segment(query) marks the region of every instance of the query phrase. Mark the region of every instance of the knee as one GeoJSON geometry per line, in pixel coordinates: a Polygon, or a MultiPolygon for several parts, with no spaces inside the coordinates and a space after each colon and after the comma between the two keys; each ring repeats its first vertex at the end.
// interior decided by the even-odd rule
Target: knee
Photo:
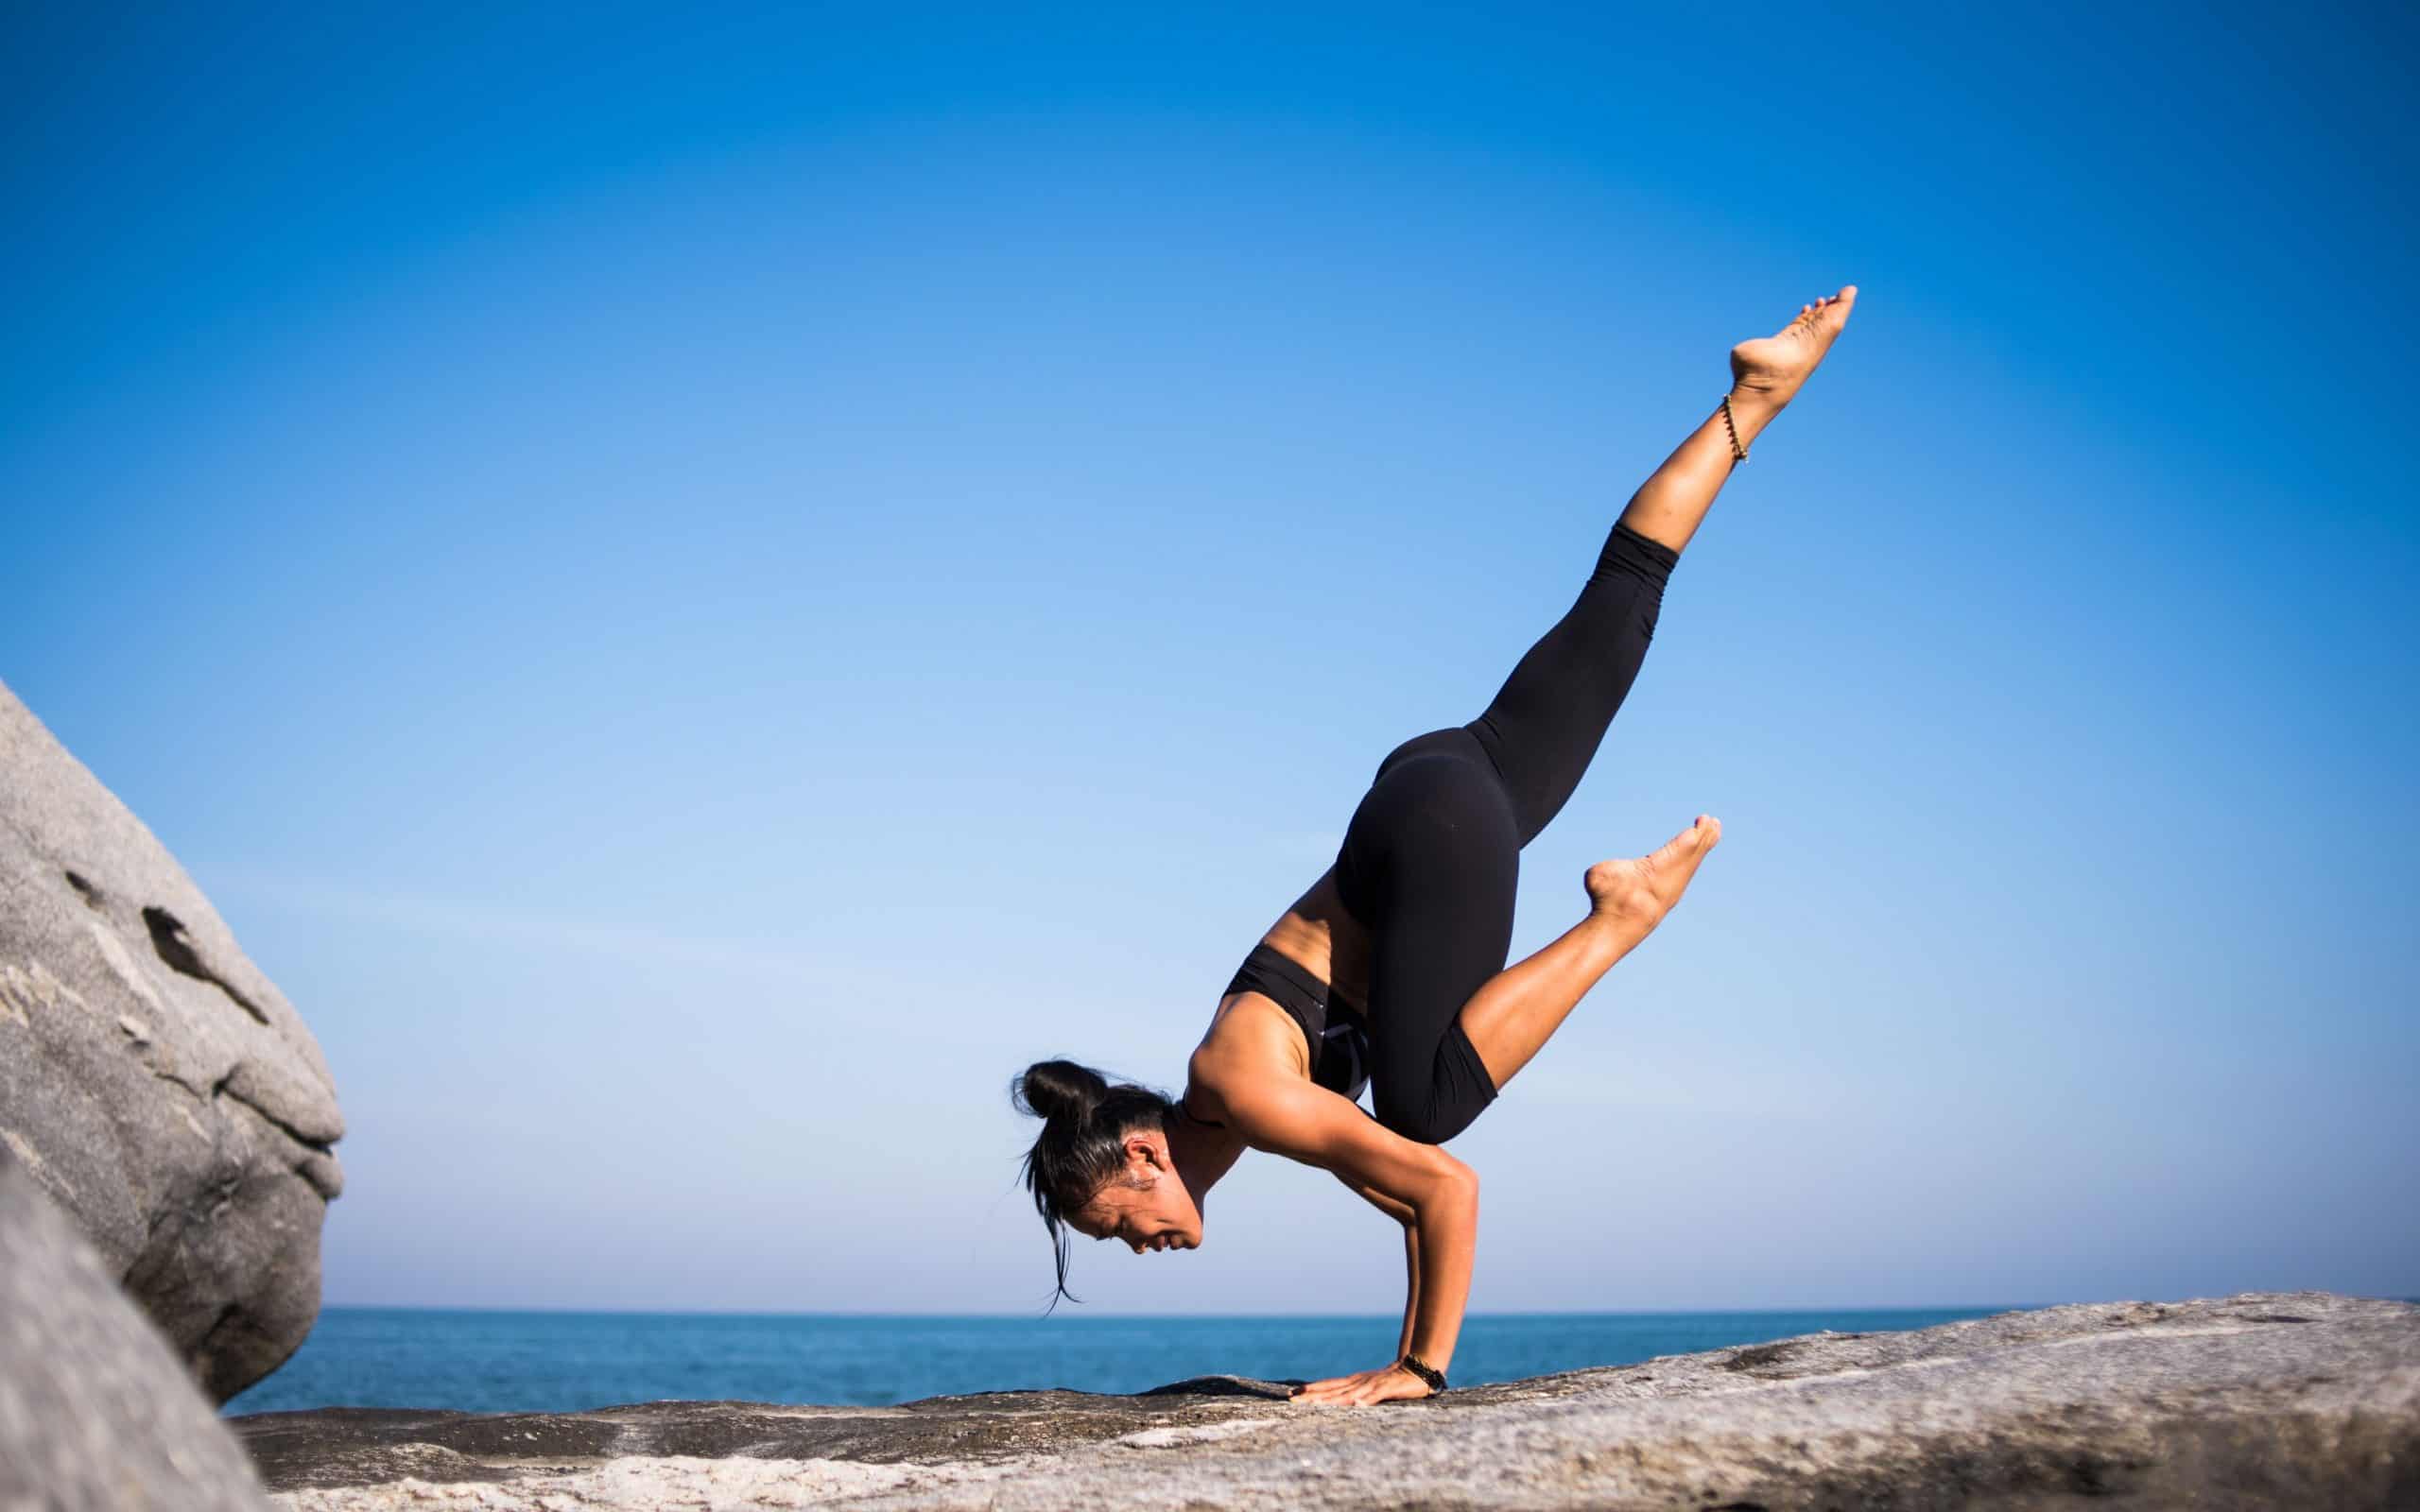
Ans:
{"type": "Polygon", "coordinates": [[[1378,1122],[1408,1140],[1433,1145],[1442,1145],[1463,1131],[1477,1116],[1478,1107],[1459,1107],[1436,1100],[1416,1108],[1380,1108],[1377,1112],[1378,1122]]]}
{"type": "Polygon", "coordinates": [[[1438,1146],[1462,1132],[1498,1096],[1498,1090],[1475,1045],[1471,1043],[1457,1016],[1449,1021],[1424,1077],[1390,1076],[1391,1064],[1381,1060],[1374,1080],[1374,1106],[1378,1122],[1405,1138],[1438,1146]]]}
{"type": "Polygon", "coordinates": [[[1609,532],[1591,581],[1618,576],[1629,577],[1648,586],[1659,596],[1676,565],[1679,552],[1640,533],[1617,521],[1609,532]]]}

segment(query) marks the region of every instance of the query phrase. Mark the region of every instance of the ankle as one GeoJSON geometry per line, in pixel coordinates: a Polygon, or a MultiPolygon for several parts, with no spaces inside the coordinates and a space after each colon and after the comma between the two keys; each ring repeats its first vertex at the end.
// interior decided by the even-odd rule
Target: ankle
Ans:
{"type": "Polygon", "coordinates": [[[1735,431],[1740,448],[1752,447],[1763,431],[1789,403],[1792,392],[1737,383],[1728,393],[1732,425],[1724,435],[1726,442],[1735,431]]]}
{"type": "Polygon", "coordinates": [[[1794,396],[1796,385],[1785,388],[1780,386],[1743,381],[1735,383],[1729,393],[1735,416],[1753,412],[1759,421],[1769,419],[1787,405],[1794,396]]]}

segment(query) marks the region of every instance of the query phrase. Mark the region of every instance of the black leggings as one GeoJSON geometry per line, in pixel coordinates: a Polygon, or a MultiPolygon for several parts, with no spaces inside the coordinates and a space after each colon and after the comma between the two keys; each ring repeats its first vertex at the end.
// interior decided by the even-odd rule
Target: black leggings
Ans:
{"type": "Polygon", "coordinates": [[[1411,1140],[1440,1144],[1462,1131],[1498,1093],[1459,1020],[1461,1007],[1507,964],[1521,849],[1558,814],[1579,782],[1634,679],[1651,637],[1676,552],[1616,523],[1574,606],[1522,659],[1486,711],[1472,723],[1417,736],[1386,756],[1350,821],[1334,869],[1340,899],[1373,938],[1368,1013],[1374,1111],[1379,1123],[1411,1140]]]}

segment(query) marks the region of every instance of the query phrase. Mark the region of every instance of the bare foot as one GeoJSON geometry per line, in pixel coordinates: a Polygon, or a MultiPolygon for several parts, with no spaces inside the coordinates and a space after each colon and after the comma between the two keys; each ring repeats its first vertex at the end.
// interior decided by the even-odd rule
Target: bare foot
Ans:
{"type": "Polygon", "coordinates": [[[1798,316],[1774,335],[1742,342],[1731,350],[1730,360],[1737,388],[1776,406],[1786,404],[1823,359],[1849,318],[1857,298],[1857,285],[1844,285],[1837,294],[1803,306],[1798,316]]]}
{"type": "Polygon", "coordinates": [[[1719,819],[1701,814],[1691,826],[1645,858],[1602,861],[1587,870],[1584,883],[1596,916],[1615,920],[1642,937],[1658,925],[1682,896],[1706,854],[1719,843],[1721,828],[1719,819]]]}

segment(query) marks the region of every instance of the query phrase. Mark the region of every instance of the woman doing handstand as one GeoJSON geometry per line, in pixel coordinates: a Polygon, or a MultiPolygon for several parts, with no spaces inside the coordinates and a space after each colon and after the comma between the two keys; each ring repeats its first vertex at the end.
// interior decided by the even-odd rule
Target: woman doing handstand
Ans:
{"type": "Polygon", "coordinates": [[[1464,1129],[1534,1055],[1604,972],[1659,925],[1720,837],[1720,823],[1705,814],[1649,856],[1599,862],[1584,874],[1589,914],[1552,943],[1508,969],[1519,852],[1561,809],[1582,778],[1639,668],[1656,622],[1666,579],[1736,464],[1823,359],[1850,317],[1856,286],[1805,306],[1781,332],[1733,348],[1731,391],[1627,503],[1573,608],[1523,657],[1491,705],[1472,723],[1421,734],[1386,756],[1352,817],[1334,864],[1264,935],[1226,989],[1175,1101],[1064,1060],[1039,1061],[1012,1082],[1012,1098],[1045,1122],[1023,1170],[1053,1242],[1063,1294],[1070,1231],[1150,1252],[1201,1246],[1206,1194],[1249,1147],[1323,1168],[1404,1226],[1409,1286],[1397,1360],[1384,1367],[1305,1385],[1297,1401],[1361,1404],[1442,1391],[1467,1298],[1476,1243],[1478,1176],[1439,1146],[1464,1129]],[[1356,1101],[1368,1086],[1374,1113],[1356,1101]]]}

